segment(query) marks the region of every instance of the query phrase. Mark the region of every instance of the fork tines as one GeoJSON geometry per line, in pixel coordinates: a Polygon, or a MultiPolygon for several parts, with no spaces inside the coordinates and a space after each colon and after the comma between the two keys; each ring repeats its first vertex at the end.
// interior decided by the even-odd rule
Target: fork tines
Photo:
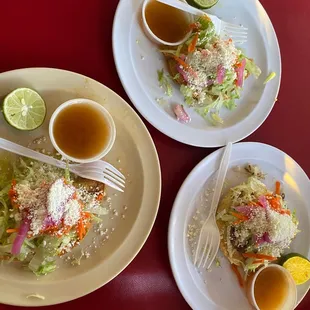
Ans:
{"type": "Polygon", "coordinates": [[[225,35],[233,39],[235,43],[241,44],[246,42],[247,40],[248,28],[241,26],[229,23],[224,22],[223,25],[223,30],[222,30],[225,35]]]}

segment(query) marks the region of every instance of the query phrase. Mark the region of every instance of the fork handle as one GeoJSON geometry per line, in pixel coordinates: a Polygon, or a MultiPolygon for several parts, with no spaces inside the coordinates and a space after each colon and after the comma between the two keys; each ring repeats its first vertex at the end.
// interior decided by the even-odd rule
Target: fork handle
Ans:
{"type": "Polygon", "coordinates": [[[66,167],[66,163],[63,162],[53,158],[53,157],[45,155],[35,151],[23,146],[17,144],[2,138],[0,138],[0,149],[3,149],[10,152],[36,160],[64,169],[66,167]]]}
{"type": "Polygon", "coordinates": [[[223,186],[226,176],[230,160],[231,152],[232,148],[232,144],[233,143],[229,142],[223,151],[224,152],[220,165],[218,173],[215,187],[215,191],[212,199],[210,211],[209,216],[215,216],[215,214],[220,198],[223,186]]]}

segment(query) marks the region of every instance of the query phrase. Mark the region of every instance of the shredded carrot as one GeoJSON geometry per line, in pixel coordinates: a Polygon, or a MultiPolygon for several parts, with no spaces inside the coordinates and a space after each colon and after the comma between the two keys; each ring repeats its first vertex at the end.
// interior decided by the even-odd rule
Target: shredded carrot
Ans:
{"type": "Polygon", "coordinates": [[[64,225],[64,227],[62,231],[63,231],[63,234],[68,234],[70,231],[72,227],[73,226],[68,225],[64,225]]]}
{"type": "Polygon", "coordinates": [[[245,221],[249,219],[246,215],[240,214],[242,213],[231,212],[232,215],[237,218],[243,221],[245,221]]]}
{"type": "Polygon", "coordinates": [[[253,258],[266,260],[270,261],[274,261],[278,259],[275,257],[270,256],[262,254],[256,253],[243,253],[242,255],[246,258],[253,258]]]}
{"type": "Polygon", "coordinates": [[[96,199],[98,201],[102,201],[104,197],[102,193],[99,193],[99,194],[96,199]]]}
{"type": "Polygon", "coordinates": [[[11,228],[13,229],[7,229],[6,231],[8,234],[17,232],[20,231],[16,228],[11,228]]]}
{"type": "Polygon", "coordinates": [[[79,240],[82,240],[84,238],[85,234],[85,229],[83,221],[84,221],[83,217],[81,217],[78,223],[78,234],[79,240]]]}
{"type": "Polygon", "coordinates": [[[190,32],[190,31],[199,29],[199,25],[200,26],[197,22],[190,24],[188,28],[188,32],[190,32]]]}
{"type": "Polygon", "coordinates": [[[243,287],[244,286],[243,279],[239,271],[237,266],[233,264],[232,263],[231,267],[234,273],[236,274],[240,287],[243,287]]]}
{"type": "Polygon", "coordinates": [[[266,197],[270,205],[273,210],[278,211],[282,209],[281,206],[280,201],[278,197],[274,197],[268,198],[266,197]]]}
{"type": "Polygon", "coordinates": [[[256,259],[258,260],[254,260],[253,263],[254,264],[260,264],[264,263],[264,260],[262,259],[256,259]]]}
{"type": "Polygon", "coordinates": [[[284,214],[291,215],[291,214],[290,210],[286,209],[282,209],[278,212],[283,215],[284,214]]]}
{"type": "Polygon", "coordinates": [[[57,237],[61,237],[62,235],[62,233],[60,231],[60,227],[56,225],[54,226],[49,226],[49,227],[42,230],[41,229],[41,233],[49,234],[51,235],[55,235],[57,237]]]}
{"type": "Polygon", "coordinates": [[[276,188],[275,193],[278,195],[280,195],[281,187],[281,185],[279,181],[276,181],[276,188]]]}
{"type": "Polygon", "coordinates": [[[249,202],[249,204],[247,205],[252,206],[260,206],[258,203],[254,202],[249,202]]]}
{"type": "Polygon", "coordinates": [[[92,215],[88,212],[82,212],[81,215],[81,217],[78,223],[78,234],[79,240],[81,240],[85,237],[87,230],[90,226],[91,224],[89,220],[91,216],[92,215]]]}
{"type": "Polygon", "coordinates": [[[180,58],[176,56],[173,56],[174,59],[182,66],[184,67],[182,68],[188,68],[189,67],[187,63],[180,58]]]}
{"type": "Polygon", "coordinates": [[[82,216],[83,218],[87,218],[87,219],[91,217],[91,213],[87,212],[83,212],[82,216]]]}
{"type": "MultiPolygon", "coordinates": [[[[0,261],[3,260],[9,260],[12,258],[9,256],[0,256],[0,261]]],[[[16,260],[18,259],[14,259],[14,261],[16,260]]]]}
{"type": "Polygon", "coordinates": [[[249,219],[248,217],[242,214],[234,212],[231,212],[231,214],[235,217],[239,219],[240,220],[238,220],[232,223],[235,225],[237,225],[249,219]]]}
{"type": "Polygon", "coordinates": [[[17,203],[16,205],[17,196],[16,187],[15,189],[16,185],[16,181],[14,178],[11,183],[11,187],[8,194],[11,204],[14,207],[18,207],[17,203]]]}
{"type": "Polygon", "coordinates": [[[195,37],[192,40],[188,47],[188,53],[193,53],[196,47],[199,37],[199,33],[196,33],[195,37]]]}

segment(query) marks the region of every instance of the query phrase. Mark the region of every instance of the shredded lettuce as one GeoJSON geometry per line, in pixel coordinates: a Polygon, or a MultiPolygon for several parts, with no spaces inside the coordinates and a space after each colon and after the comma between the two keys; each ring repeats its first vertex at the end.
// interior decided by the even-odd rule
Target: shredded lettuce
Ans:
{"type": "Polygon", "coordinates": [[[178,49],[160,49],[159,51],[164,54],[169,54],[174,55],[178,57],[180,56],[182,48],[183,48],[183,44],[181,44],[176,48],[178,49]]]}
{"type": "Polygon", "coordinates": [[[160,87],[164,89],[166,95],[170,97],[171,97],[173,93],[173,89],[168,77],[165,74],[163,69],[157,71],[158,76],[158,80],[160,87]]]}
{"type": "Polygon", "coordinates": [[[263,264],[261,263],[255,263],[254,264],[255,260],[254,258],[249,258],[245,260],[244,270],[246,274],[250,272],[255,272],[256,269],[261,265],[263,264]]]}
{"type": "Polygon", "coordinates": [[[236,221],[236,218],[234,216],[227,214],[225,214],[220,217],[218,218],[221,220],[225,222],[232,222],[236,221]]]}
{"type": "Polygon", "coordinates": [[[246,205],[252,201],[258,199],[259,196],[265,195],[269,192],[268,191],[265,184],[263,183],[254,176],[248,178],[246,182],[231,189],[231,195],[233,203],[233,205],[246,205]]]}
{"type": "MultiPolygon", "coordinates": [[[[54,236],[50,234],[43,234],[25,239],[17,256],[12,255],[12,247],[17,236],[16,232],[11,233],[6,230],[20,227],[21,215],[19,209],[12,206],[9,192],[12,185],[12,180],[16,180],[20,184],[26,183],[26,185],[33,189],[42,186],[42,182],[51,183],[60,178],[64,178],[70,183],[74,181],[74,175],[71,176],[68,167],[64,170],[26,158],[19,157],[9,162],[3,162],[0,158],[0,169],[2,173],[0,173],[0,255],[6,258],[5,264],[14,261],[22,262],[22,266],[31,271],[38,276],[45,275],[52,272],[56,269],[56,258],[64,254],[79,241],[78,232],[73,229],[67,233],[60,236],[54,236]]],[[[106,214],[107,210],[102,206],[97,209],[89,210],[92,214],[92,220],[96,222],[102,221],[98,216],[106,214]]],[[[1,260],[2,264],[5,261],[1,260]]]]}
{"type": "Polygon", "coordinates": [[[46,257],[46,253],[44,249],[40,247],[29,263],[28,268],[38,276],[45,275],[52,272],[56,269],[56,263],[54,258],[47,256],[46,257]]]}
{"type": "Polygon", "coordinates": [[[55,261],[43,261],[42,263],[34,273],[38,276],[46,275],[55,271],[57,267],[55,261]]]}
{"type": "Polygon", "coordinates": [[[193,96],[193,92],[189,87],[185,85],[181,85],[180,90],[184,97],[185,101],[187,105],[192,106],[194,101],[193,96]]]}
{"type": "MultiPolygon", "coordinates": [[[[238,55],[234,64],[225,65],[225,72],[221,72],[221,83],[217,82],[219,73],[213,68],[208,72],[204,72],[202,77],[187,80],[185,85],[180,85],[180,90],[184,97],[184,100],[187,105],[195,108],[196,112],[214,125],[222,124],[223,120],[220,116],[220,110],[224,107],[229,110],[236,109],[236,101],[241,95],[242,87],[237,86],[238,75],[242,74],[238,67],[245,58],[246,61],[244,71],[244,80],[248,75],[253,74],[256,79],[262,72],[252,59],[246,57],[243,51],[236,48],[238,55]]],[[[198,38],[195,48],[200,51],[204,50],[208,53],[215,53],[214,57],[217,57],[215,50],[217,44],[222,41],[215,31],[214,23],[206,16],[199,17],[195,24],[196,28],[184,45],[189,46],[199,33],[198,38]]],[[[169,54],[175,56],[183,56],[182,60],[189,64],[188,59],[192,59],[199,56],[193,54],[189,55],[183,44],[176,49],[164,49],[160,50],[164,55],[169,54]]],[[[166,93],[172,95],[172,89],[165,76],[163,70],[157,72],[160,86],[164,88],[166,93]]],[[[189,74],[189,78],[196,75],[189,67],[188,72],[186,66],[183,70],[189,74]]],[[[171,79],[179,79],[179,73],[171,79]]],[[[230,54],[230,49],[226,51],[230,54]]],[[[197,62],[202,60],[198,58],[197,62]]],[[[223,49],[222,46],[219,50],[223,49]]]]}
{"type": "Polygon", "coordinates": [[[198,18],[197,22],[199,23],[201,31],[202,30],[206,30],[211,28],[214,29],[214,25],[209,17],[205,15],[206,16],[202,16],[198,18]]]}
{"type": "Polygon", "coordinates": [[[0,253],[1,255],[9,253],[11,253],[12,244],[9,244],[5,245],[1,245],[0,248],[0,253]]]}
{"type": "Polygon", "coordinates": [[[259,67],[254,63],[253,59],[248,59],[250,58],[245,57],[246,61],[246,67],[245,67],[247,71],[251,74],[253,74],[255,78],[257,78],[261,75],[261,71],[259,67]]]}
{"type": "Polygon", "coordinates": [[[298,226],[299,225],[299,221],[296,214],[296,209],[294,209],[291,215],[293,223],[298,226]]]}
{"type": "Polygon", "coordinates": [[[27,300],[29,298],[35,298],[43,300],[45,300],[45,297],[43,295],[37,294],[31,294],[26,296],[27,300]]]}
{"type": "Polygon", "coordinates": [[[4,198],[3,197],[2,199],[0,195],[0,241],[1,240],[8,227],[9,213],[8,206],[4,198]]]}
{"type": "Polygon", "coordinates": [[[65,175],[65,179],[67,183],[71,183],[70,174],[69,166],[69,162],[67,160],[66,162],[65,175]]]}
{"type": "Polygon", "coordinates": [[[264,82],[264,84],[266,84],[270,81],[276,77],[276,73],[275,72],[271,72],[268,76],[264,82]]]}

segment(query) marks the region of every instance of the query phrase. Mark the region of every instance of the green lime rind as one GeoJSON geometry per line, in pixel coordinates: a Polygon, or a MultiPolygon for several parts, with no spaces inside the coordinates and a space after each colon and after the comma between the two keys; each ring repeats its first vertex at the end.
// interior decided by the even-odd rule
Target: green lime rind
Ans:
{"type": "Polygon", "coordinates": [[[187,3],[190,5],[200,9],[208,9],[212,7],[217,4],[219,0],[187,0],[187,3]]]}
{"type": "Polygon", "coordinates": [[[31,89],[27,88],[19,88],[16,89],[6,96],[3,102],[3,111],[4,117],[9,124],[13,127],[19,130],[26,131],[34,130],[42,125],[45,119],[46,115],[46,106],[44,101],[40,95],[35,91],[31,89]]]}

